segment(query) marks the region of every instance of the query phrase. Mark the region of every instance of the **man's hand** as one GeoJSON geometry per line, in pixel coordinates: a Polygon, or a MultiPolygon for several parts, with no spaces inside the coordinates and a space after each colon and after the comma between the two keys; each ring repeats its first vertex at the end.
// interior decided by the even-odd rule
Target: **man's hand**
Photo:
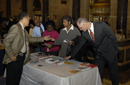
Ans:
{"type": "Polygon", "coordinates": [[[51,39],[50,36],[46,36],[45,35],[44,40],[49,41],[51,39]]]}
{"type": "Polygon", "coordinates": [[[46,46],[49,48],[52,48],[53,45],[51,44],[46,46]]]}
{"type": "Polygon", "coordinates": [[[12,56],[11,59],[12,61],[16,61],[17,60],[16,56],[12,56]]]}
{"type": "Polygon", "coordinates": [[[75,42],[73,41],[68,41],[68,44],[71,45],[75,42]]]}
{"type": "Polygon", "coordinates": [[[67,56],[69,57],[65,57],[64,60],[67,60],[71,58],[71,56],[67,56]]]}

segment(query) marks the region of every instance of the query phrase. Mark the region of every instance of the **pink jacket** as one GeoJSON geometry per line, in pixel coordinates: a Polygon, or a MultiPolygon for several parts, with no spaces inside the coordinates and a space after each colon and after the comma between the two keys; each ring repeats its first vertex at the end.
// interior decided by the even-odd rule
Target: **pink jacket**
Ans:
{"type": "MultiPolygon", "coordinates": [[[[47,29],[45,32],[44,30],[43,37],[49,35],[50,37],[55,39],[58,40],[59,36],[58,32],[54,30],[53,29],[50,33],[47,29]]],[[[46,45],[45,50],[46,52],[50,52],[57,51],[59,50],[59,46],[53,46],[52,48],[48,48],[46,45]]],[[[44,44],[53,44],[55,42],[49,41],[48,42],[44,42],[44,44]]]]}

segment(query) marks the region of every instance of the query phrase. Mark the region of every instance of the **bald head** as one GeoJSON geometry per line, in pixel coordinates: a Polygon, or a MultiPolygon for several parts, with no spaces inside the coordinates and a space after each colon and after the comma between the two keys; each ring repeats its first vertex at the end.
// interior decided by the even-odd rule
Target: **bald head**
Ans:
{"type": "Polygon", "coordinates": [[[35,17],[34,22],[35,26],[40,27],[40,20],[36,18],[35,17]]]}
{"type": "Polygon", "coordinates": [[[84,23],[89,23],[87,19],[86,21],[86,18],[81,18],[83,17],[79,18],[78,17],[77,24],[79,24],[80,25],[84,23]]]}
{"type": "Polygon", "coordinates": [[[87,18],[78,18],[77,23],[77,27],[78,25],[79,29],[85,32],[90,29],[91,25],[91,23],[87,20],[85,19],[87,18]]]}

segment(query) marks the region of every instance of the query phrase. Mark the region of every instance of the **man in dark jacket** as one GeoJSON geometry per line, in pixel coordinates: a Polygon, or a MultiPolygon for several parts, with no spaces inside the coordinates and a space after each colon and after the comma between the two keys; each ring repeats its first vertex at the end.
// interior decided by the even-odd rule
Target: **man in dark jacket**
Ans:
{"type": "Polygon", "coordinates": [[[101,79],[103,74],[105,64],[107,64],[109,69],[110,75],[112,80],[112,84],[115,85],[119,85],[118,76],[118,69],[117,60],[118,44],[117,39],[114,33],[111,29],[106,23],[102,22],[93,23],[89,22],[84,18],[80,18],[77,20],[77,24],[79,28],[79,29],[83,31],[82,33],[83,37],[82,39],[69,56],[64,59],[67,60],[72,57],[74,57],[77,52],[79,51],[83,44],[87,41],[93,46],[94,51],[96,55],[94,60],[94,64],[98,65],[100,76],[101,74],[101,79]]]}

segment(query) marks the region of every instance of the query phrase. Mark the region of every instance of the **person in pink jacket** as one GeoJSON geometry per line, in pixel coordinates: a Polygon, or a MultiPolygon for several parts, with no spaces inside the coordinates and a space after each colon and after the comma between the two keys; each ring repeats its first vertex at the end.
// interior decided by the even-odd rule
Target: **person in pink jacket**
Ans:
{"type": "MultiPolygon", "coordinates": [[[[59,36],[59,33],[58,32],[54,30],[55,26],[55,25],[54,21],[50,20],[46,23],[47,29],[43,34],[43,37],[47,35],[51,36],[50,37],[50,38],[54,38],[54,39],[58,40],[59,36]]],[[[47,41],[49,42],[44,42],[45,49],[45,53],[52,55],[54,55],[58,56],[59,52],[59,46],[55,46],[51,47],[53,44],[53,42],[51,41],[47,41]]]]}

